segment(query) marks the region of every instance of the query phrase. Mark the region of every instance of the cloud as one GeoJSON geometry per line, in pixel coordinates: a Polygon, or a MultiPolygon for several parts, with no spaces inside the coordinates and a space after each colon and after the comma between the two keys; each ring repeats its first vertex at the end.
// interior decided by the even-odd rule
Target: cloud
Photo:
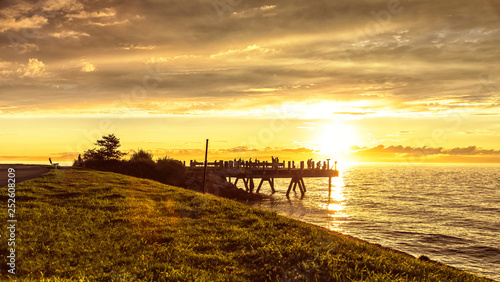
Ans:
{"type": "Polygon", "coordinates": [[[399,154],[403,154],[411,156],[419,156],[442,155],[500,155],[500,150],[488,149],[484,149],[473,146],[463,147],[459,147],[448,149],[441,147],[436,148],[428,147],[421,147],[401,146],[403,145],[395,146],[390,146],[378,145],[380,146],[369,148],[352,148],[357,150],[357,154],[364,153],[378,153],[399,154]]]}
{"type": "Polygon", "coordinates": [[[49,13],[53,14],[58,11],[68,13],[72,13],[81,11],[84,7],[82,3],[79,2],[81,1],[75,0],[44,0],[42,6],[42,10],[49,13]]]}
{"type": "MultiPolygon", "coordinates": [[[[271,161],[271,157],[279,157],[281,161],[288,160],[296,160],[294,161],[305,160],[311,158],[320,158],[320,157],[315,150],[302,147],[300,148],[273,148],[269,147],[261,149],[250,148],[246,146],[240,146],[227,149],[219,149],[209,150],[210,158],[229,160],[236,158],[237,159],[241,158],[247,160],[251,158],[254,160],[258,159],[262,161],[271,161]]],[[[154,156],[163,156],[167,155],[174,158],[181,159],[193,159],[193,156],[203,156],[205,151],[198,149],[157,149],[153,150],[154,156]]]]}
{"type": "MultiPolygon", "coordinates": [[[[443,114],[449,111],[463,111],[469,114],[500,114],[497,83],[500,63],[497,53],[500,36],[498,14],[489,1],[480,0],[481,4],[427,1],[402,1],[403,10],[382,24],[372,12],[387,10],[387,0],[365,1],[356,4],[342,1],[314,1],[297,0],[277,4],[244,1],[234,7],[221,22],[211,0],[175,2],[149,1],[130,1],[125,4],[111,1],[52,0],[40,2],[42,6],[23,1],[5,3],[0,12],[8,23],[31,20],[19,26],[35,26],[39,34],[28,38],[19,30],[16,34],[23,38],[14,45],[7,36],[0,37],[0,49],[4,55],[16,46],[21,55],[29,54],[50,65],[52,85],[75,85],[63,91],[79,91],[86,94],[72,96],[87,100],[89,105],[101,103],[103,95],[112,100],[142,84],[144,77],[150,74],[144,65],[161,64],[162,83],[146,93],[157,105],[170,104],[185,99],[196,99],[201,103],[217,100],[205,114],[219,114],[236,103],[242,112],[271,104],[302,103],[310,100],[344,102],[364,100],[367,106],[334,109],[330,113],[355,118],[368,118],[374,115],[443,114]],[[99,66],[100,77],[69,73],[63,66],[72,65],[82,57],[99,66]],[[373,24],[383,26],[367,33],[373,24]],[[103,92],[95,96],[92,88],[103,92]],[[77,40],[50,40],[52,38],[77,40]]],[[[26,60],[25,56],[12,56],[8,59],[20,65],[26,60]]],[[[15,27],[0,25],[7,34],[15,27]]],[[[38,91],[51,92],[50,87],[42,88],[38,91]]],[[[165,110],[157,109],[157,113],[169,112],[165,110]]],[[[60,102],[74,103],[68,99],[60,102]]]]}
{"type": "Polygon", "coordinates": [[[47,74],[46,71],[46,67],[44,63],[35,58],[30,58],[27,66],[22,70],[24,76],[33,77],[45,76],[47,74]]]}
{"type": "Polygon", "coordinates": [[[68,38],[77,39],[80,37],[88,37],[90,36],[88,33],[72,31],[61,31],[63,32],[52,33],[48,34],[52,37],[57,38],[68,38]]]}
{"type": "Polygon", "coordinates": [[[233,153],[250,152],[250,151],[254,152],[258,150],[254,149],[250,149],[246,146],[238,146],[240,147],[236,147],[224,150],[220,150],[218,151],[223,151],[233,153]]]}
{"type": "Polygon", "coordinates": [[[81,65],[82,65],[81,71],[84,72],[94,72],[96,69],[96,67],[92,64],[86,61],[82,61],[81,65]]]}
{"type": "Polygon", "coordinates": [[[92,25],[104,27],[109,26],[120,25],[124,24],[129,23],[129,20],[124,20],[120,21],[116,21],[100,22],[96,22],[92,21],[88,22],[88,25],[92,25]]]}
{"type": "Polygon", "coordinates": [[[281,90],[280,88],[250,88],[252,89],[243,90],[243,92],[254,92],[258,93],[267,92],[273,92],[281,90]]]}
{"type": "Polygon", "coordinates": [[[38,51],[41,49],[36,44],[32,43],[19,43],[15,45],[11,45],[11,47],[16,48],[17,51],[18,49],[18,54],[23,55],[21,54],[26,54],[38,51]]]}
{"type": "Polygon", "coordinates": [[[340,115],[346,115],[363,116],[368,114],[372,114],[376,112],[334,112],[331,114],[340,115]]]}
{"type": "Polygon", "coordinates": [[[255,44],[252,44],[243,49],[233,49],[222,52],[215,54],[210,55],[211,60],[212,59],[220,57],[228,56],[239,55],[243,54],[249,56],[252,54],[258,54],[275,53],[279,51],[277,50],[266,48],[261,47],[255,44]]]}
{"type": "Polygon", "coordinates": [[[261,10],[268,10],[276,8],[276,5],[266,5],[259,8],[261,10]]]}
{"type": "MultiPolygon", "coordinates": [[[[231,17],[239,18],[260,17],[267,17],[272,16],[277,14],[271,11],[277,7],[276,5],[263,5],[265,6],[256,7],[240,11],[234,11],[231,13],[231,17]]],[[[223,16],[223,15],[220,10],[218,15],[223,16]]]]}
{"type": "Polygon", "coordinates": [[[103,18],[112,17],[116,16],[116,10],[113,8],[105,8],[105,9],[98,11],[94,11],[90,12],[86,11],[81,11],[77,14],[67,14],[66,17],[72,19],[78,19],[99,18],[103,18]]]}
{"type": "Polygon", "coordinates": [[[158,46],[152,45],[144,46],[142,45],[128,44],[124,47],[122,47],[122,49],[127,50],[154,50],[159,48],[158,46]]]}
{"type": "Polygon", "coordinates": [[[38,15],[34,15],[34,16],[22,18],[18,20],[18,19],[14,18],[0,19],[0,32],[10,31],[8,30],[18,31],[22,29],[39,29],[48,23],[48,19],[42,16],[38,15]]]}
{"type": "Polygon", "coordinates": [[[152,57],[146,60],[145,61],[146,64],[156,64],[160,63],[161,64],[170,62],[175,60],[190,59],[199,59],[202,57],[195,55],[176,55],[178,56],[168,57],[152,57]]]}

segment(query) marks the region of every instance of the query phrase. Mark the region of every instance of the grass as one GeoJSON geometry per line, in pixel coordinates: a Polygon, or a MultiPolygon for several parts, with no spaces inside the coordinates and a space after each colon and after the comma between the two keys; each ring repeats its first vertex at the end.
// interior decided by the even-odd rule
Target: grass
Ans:
{"type": "MultiPolygon", "coordinates": [[[[424,261],[347,236],[280,216],[275,213],[252,208],[237,202],[166,185],[153,181],[112,173],[87,170],[54,170],[42,177],[22,183],[17,186],[16,200],[18,225],[17,230],[17,273],[15,277],[7,273],[5,256],[1,257],[2,279],[59,281],[63,280],[98,281],[358,281],[489,281],[466,272],[433,262],[424,261]]],[[[7,249],[6,242],[2,240],[2,249],[7,249]]],[[[2,195],[2,203],[7,203],[6,196],[2,195]]]]}

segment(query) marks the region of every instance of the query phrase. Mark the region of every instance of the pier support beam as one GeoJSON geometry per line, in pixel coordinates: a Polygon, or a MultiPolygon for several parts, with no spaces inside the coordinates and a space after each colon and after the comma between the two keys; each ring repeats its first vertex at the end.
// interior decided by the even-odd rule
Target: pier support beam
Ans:
{"type": "Polygon", "coordinates": [[[259,185],[256,191],[256,193],[259,193],[261,187],[264,181],[268,181],[271,188],[273,195],[276,192],[274,186],[274,178],[267,177],[263,177],[261,180],[259,185]]]}
{"type": "Polygon", "coordinates": [[[235,181],[234,184],[236,187],[238,182],[241,179],[243,182],[245,186],[245,190],[248,192],[253,193],[253,191],[255,187],[254,180],[253,182],[253,177],[242,177],[238,176],[235,181]]]}
{"type": "Polygon", "coordinates": [[[253,194],[253,191],[255,187],[254,183],[253,178],[249,178],[248,177],[247,182],[249,182],[250,190],[249,188],[251,194],[252,192],[253,194]]]}
{"type": "Polygon", "coordinates": [[[305,194],[306,190],[304,182],[302,177],[294,176],[292,178],[288,188],[286,196],[288,197],[293,185],[293,187],[294,192],[298,184],[302,196],[305,194]]]}
{"type": "Polygon", "coordinates": [[[244,183],[246,191],[250,190],[248,188],[248,184],[247,180],[243,177],[236,177],[236,179],[234,185],[237,186],[238,181],[241,179],[244,183]]]}

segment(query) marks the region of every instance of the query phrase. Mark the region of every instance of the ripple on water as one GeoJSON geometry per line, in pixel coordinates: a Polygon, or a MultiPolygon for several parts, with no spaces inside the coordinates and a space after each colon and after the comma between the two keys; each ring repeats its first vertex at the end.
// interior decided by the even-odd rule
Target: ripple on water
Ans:
{"type": "Polygon", "coordinates": [[[340,187],[334,187],[333,201],[328,199],[328,182],[323,179],[305,179],[308,190],[305,197],[301,200],[300,195],[292,195],[288,201],[285,196],[288,181],[276,179],[277,193],[269,200],[254,205],[274,210],[283,215],[312,223],[418,256],[423,255],[447,264],[500,280],[500,235],[500,170],[500,166],[421,165],[359,165],[350,167],[343,171],[340,187]]]}

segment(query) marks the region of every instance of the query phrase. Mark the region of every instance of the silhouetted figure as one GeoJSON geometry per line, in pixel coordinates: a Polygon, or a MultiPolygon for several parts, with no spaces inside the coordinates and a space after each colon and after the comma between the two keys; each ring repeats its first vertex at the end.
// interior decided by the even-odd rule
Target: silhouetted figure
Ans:
{"type": "Polygon", "coordinates": [[[81,154],[79,154],[78,159],[78,166],[82,166],[83,162],[82,157],[81,159],[81,154]]]}

